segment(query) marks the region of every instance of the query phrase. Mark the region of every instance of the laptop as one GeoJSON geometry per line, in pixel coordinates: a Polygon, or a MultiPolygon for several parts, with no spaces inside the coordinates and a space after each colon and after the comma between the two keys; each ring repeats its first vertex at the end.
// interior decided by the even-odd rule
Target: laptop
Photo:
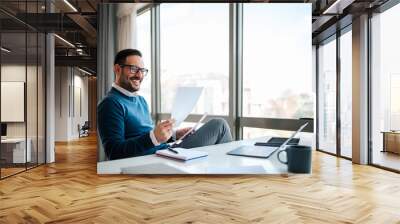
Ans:
{"type": "MultiPolygon", "coordinates": [[[[289,138],[275,137],[270,137],[267,142],[257,142],[253,145],[260,146],[266,146],[279,147],[289,138]]],[[[298,145],[298,144],[300,140],[299,138],[293,138],[286,144],[289,145],[298,145]]]]}
{"type": "Polygon", "coordinates": [[[280,149],[282,149],[302,130],[309,124],[307,123],[306,123],[300,127],[296,132],[292,134],[292,136],[285,141],[282,145],[278,147],[266,146],[252,146],[254,145],[241,146],[227,153],[228,155],[241,156],[253,157],[260,158],[268,158],[275,152],[280,149]]]}

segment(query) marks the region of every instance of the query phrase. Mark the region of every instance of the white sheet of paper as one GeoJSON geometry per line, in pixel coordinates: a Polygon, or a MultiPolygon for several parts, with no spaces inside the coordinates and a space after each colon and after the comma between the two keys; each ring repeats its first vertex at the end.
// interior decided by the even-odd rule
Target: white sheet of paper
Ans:
{"type": "Polygon", "coordinates": [[[178,127],[187,117],[193,110],[198,100],[199,99],[203,89],[203,87],[178,87],[175,97],[174,103],[173,105],[171,114],[171,118],[175,119],[175,122],[174,127],[178,127]]]}

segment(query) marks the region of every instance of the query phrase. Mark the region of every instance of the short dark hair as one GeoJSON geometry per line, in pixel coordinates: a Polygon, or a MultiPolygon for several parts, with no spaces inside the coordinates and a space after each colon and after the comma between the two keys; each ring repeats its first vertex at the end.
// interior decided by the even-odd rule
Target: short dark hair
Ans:
{"type": "Polygon", "coordinates": [[[114,61],[114,65],[117,64],[124,64],[128,56],[138,56],[142,57],[142,55],[140,51],[136,49],[126,49],[119,51],[116,55],[114,61]]]}

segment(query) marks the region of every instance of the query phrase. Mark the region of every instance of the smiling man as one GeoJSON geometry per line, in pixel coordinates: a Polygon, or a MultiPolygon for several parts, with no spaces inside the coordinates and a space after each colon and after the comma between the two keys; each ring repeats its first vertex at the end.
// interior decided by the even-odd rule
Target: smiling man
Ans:
{"type": "MultiPolygon", "coordinates": [[[[167,120],[159,123],[155,126],[152,122],[147,103],[143,97],[138,94],[141,83],[149,71],[144,66],[141,52],[135,49],[126,49],[117,53],[114,60],[114,65],[115,81],[107,95],[99,104],[97,108],[98,126],[98,131],[106,154],[109,160],[152,154],[158,150],[169,147],[166,143],[178,139],[191,129],[189,128],[178,129],[175,133],[172,129],[173,120],[167,120]]],[[[176,147],[189,148],[231,142],[231,135],[229,127],[224,119],[212,119],[206,123],[198,130],[194,133],[188,136],[176,147]]]]}

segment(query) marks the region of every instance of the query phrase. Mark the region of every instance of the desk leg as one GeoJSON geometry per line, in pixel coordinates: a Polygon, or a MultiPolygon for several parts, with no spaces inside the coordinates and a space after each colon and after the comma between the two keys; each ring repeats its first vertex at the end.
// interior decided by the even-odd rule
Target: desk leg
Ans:
{"type": "Polygon", "coordinates": [[[386,135],[387,134],[383,133],[383,148],[381,152],[386,152],[386,149],[385,151],[386,147],[386,135]]]}

